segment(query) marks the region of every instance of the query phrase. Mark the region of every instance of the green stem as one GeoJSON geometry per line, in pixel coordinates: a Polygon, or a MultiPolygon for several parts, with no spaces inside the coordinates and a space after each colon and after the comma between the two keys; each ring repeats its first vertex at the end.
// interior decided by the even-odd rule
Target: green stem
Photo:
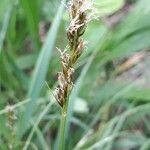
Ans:
{"type": "Polygon", "coordinates": [[[59,135],[59,148],[58,146],[59,150],[64,150],[65,140],[65,130],[66,126],[65,128],[66,123],[67,111],[68,104],[68,100],[67,100],[65,105],[63,106],[61,114],[60,130],[59,135]]]}

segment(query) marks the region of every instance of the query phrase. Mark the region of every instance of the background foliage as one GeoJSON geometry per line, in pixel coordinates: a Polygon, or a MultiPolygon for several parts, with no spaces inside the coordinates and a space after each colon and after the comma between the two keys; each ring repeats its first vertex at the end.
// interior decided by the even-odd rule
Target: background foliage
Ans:
{"type": "MultiPolygon", "coordinates": [[[[150,150],[150,88],[150,54],[149,50],[150,46],[150,0],[95,0],[95,7],[98,13],[98,19],[94,20],[90,23],[84,36],[88,43],[85,51],[76,66],[76,72],[74,76],[75,85],[70,97],[69,108],[69,115],[67,116],[66,137],[67,144],[66,149],[74,149],[78,150],[82,149],[125,150],[150,150]]],[[[57,143],[58,139],[57,135],[59,127],[60,111],[59,107],[55,101],[52,92],[57,83],[57,73],[60,69],[60,63],[59,54],[56,48],[64,49],[67,44],[66,31],[68,23],[68,18],[67,11],[64,5],[65,0],[61,4],[60,0],[36,0],[32,1],[28,0],[3,0],[0,6],[0,149],[11,149],[15,150],[20,149],[39,149],[44,150],[53,149],[57,149],[57,143]]]]}

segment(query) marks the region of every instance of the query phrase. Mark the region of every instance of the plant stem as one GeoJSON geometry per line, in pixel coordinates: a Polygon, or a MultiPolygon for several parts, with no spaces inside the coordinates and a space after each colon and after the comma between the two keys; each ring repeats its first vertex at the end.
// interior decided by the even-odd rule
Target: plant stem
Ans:
{"type": "Polygon", "coordinates": [[[62,109],[61,116],[60,128],[59,137],[59,148],[58,146],[59,150],[64,150],[65,140],[65,130],[66,126],[65,128],[66,122],[67,113],[68,105],[68,99],[62,109]]]}

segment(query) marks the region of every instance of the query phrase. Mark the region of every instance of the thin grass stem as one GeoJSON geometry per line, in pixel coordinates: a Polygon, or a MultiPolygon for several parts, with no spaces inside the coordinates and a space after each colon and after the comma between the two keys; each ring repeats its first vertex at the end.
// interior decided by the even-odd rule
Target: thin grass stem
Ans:
{"type": "Polygon", "coordinates": [[[68,100],[67,100],[65,105],[63,107],[61,113],[60,127],[59,138],[59,144],[58,142],[59,145],[58,146],[59,150],[64,150],[65,146],[65,132],[66,126],[65,128],[66,124],[67,113],[68,107],[68,100]]]}

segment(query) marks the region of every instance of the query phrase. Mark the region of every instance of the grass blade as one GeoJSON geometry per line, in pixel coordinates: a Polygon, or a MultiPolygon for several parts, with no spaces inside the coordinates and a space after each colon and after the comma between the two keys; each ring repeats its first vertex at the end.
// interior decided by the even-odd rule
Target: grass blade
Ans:
{"type": "Polygon", "coordinates": [[[37,12],[38,12],[37,10],[38,6],[36,5],[38,5],[38,1],[37,0],[33,1],[27,0],[22,0],[20,1],[23,9],[25,13],[26,18],[30,33],[36,47],[37,48],[39,47],[39,43],[38,28],[38,16],[39,16],[37,12]]]}
{"type": "Polygon", "coordinates": [[[64,8],[64,4],[66,0],[63,0],[56,15],[50,30],[49,30],[47,38],[42,48],[38,59],[36,65],[35,69],[31,83],[29,91],[28,96],[31,100],[31,102],[27,105],[23,114],[21,122],[19,126],[20,127],[19,131],[21,131],[20,136],[24,133],[29,123],[29,121],[33,112],[35,108],[35,104],[38,97],[43,84],[45,79],[48,68],[48,66],[50,59],[53,47],[54,47],[56,37],[57,33],[60,23],[62,15],[64,8]]]}
{"type": "Polygon", "coordinates": [[[66,120],[67,120],[66,123],[67,121],[66,126],[66,136],[67,134],[69,129],[70,123],[71,118],[72,118],[73,111],[72,107],[73,108],[75,100],[80,90],[82,84],[82,80],[83,81],[86,74],[89,68],[90,67],[93,60],[95,56],[95,53],[93,53],[93,54],[89,59],[87,63],[84,67],[77,81],[76,82],[75,86],[72,91],[71,93],[69,102],[68,107],[68,112],[66,120]]]}
{"type": "Polygon", "coordinates": [[[11,13],[11,11],[12,7],[10,7],[12,6],[8,7],[8,9],[7,9],[5,14],[4,17],[1,31],[0,32],[0,54],[2,49],[2,48],[5,37],[7,30],[10,17],[11,13]]]}
{"type": "MultiPolygon", "coordinates": [[[[35,131],[38,126],[38,125],[42,119],[49,110],[52,105],[54,104],[53,101],[50,101],[48,105],[46,107],[43,112],[42,111],[35,123],[29,135],[25,144],[23,148],[23,150],[27,150],[32,138],[35,131]]],[[[33,120],[32,122],[34,123],[33,120]]]]}

